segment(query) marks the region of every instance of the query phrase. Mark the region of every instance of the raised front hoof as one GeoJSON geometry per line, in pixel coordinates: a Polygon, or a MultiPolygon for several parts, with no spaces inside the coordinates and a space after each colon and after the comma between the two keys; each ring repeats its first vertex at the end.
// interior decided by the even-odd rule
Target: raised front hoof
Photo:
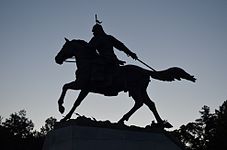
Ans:
{"type": "Polygon", "coordinates": [[[59,105],[59,111],[62,115],[64,113],[65,109],[62,105],[59,105]]]}

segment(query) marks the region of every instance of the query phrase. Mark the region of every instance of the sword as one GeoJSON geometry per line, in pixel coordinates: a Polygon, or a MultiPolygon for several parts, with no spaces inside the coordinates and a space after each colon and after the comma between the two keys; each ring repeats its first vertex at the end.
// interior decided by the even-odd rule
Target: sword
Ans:
{"type": "Polygon", "coordinates": [[[66,60],[63,62],[74,63],[77,61],[71,60],[66,60]]]}
{"type": "Polygon", "coordinates": [[[153,71],[157,72],[156,71],[156,70],[148,65],[146,63],[139,59],[135,59],[137,60],[144,65],[153,71]]]}
{"type": "MultiPolygon", "coordinates": [[[[135,59],[137,60],[144,65],[153,71],[157,71],[155,69],[151,67],[141,60],[139,59],[135,59]]],[[[66,60],[63,62],[74,63],[77,61],[73,60],[66,60]]]]}

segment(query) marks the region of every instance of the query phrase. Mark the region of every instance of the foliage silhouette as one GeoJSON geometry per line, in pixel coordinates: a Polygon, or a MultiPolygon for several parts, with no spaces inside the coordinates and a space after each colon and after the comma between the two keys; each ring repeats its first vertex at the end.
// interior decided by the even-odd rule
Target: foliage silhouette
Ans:
{"type": "Polygon", "coordinates": [[[15,113],[11,114],[9,119],[8,120],[7,118],[5,122],[3,122],[4,127],[8,129],[10,133],[14,135],[19,137],[20,138],[26,138],[32,136],[32,132],[31,131],[33,130],[34,126],[33,122],[27,118],[26,117],[26,112],[25,110],[21,110],[17,113],[15,113]]]}
{"type": "MultiPolygon", "coordinates": [[[[222,150],[226,150],[227,148],[227,100],[213,113],[210,112],[210,108],[207,106],[203,106],[200,112],[201,117],[197,119],[193,122],[183,125],[177,130],[172,131],[172,134],[180,140],[185,146],[187,150],[216,150],[214,149],[222,150]]],[[[10,114],[10,117],[3,120],[3,117],[0,116],[0,132],[1,150],[41,150],[46,134],[54,128],[57,120],[52,117],[46,118],[45,125],[41,127],[40,131],[33,131],[34,125],[32,121],[26,117],[26,110],[22,110],[17,113],[10,114]]],[[[111,124],[108,122],[102,122],[105,124],[111,124]]],[[[84,117],[79,118],[84,120],[84,117]]],[[[88,122],[91,123],[90,119],[88,122]]]]}
{"type": "Polygon", "coordinates": [[[47,120],[46,118],[45,125],[41,127],[40,131],[41,135],[45,136],[46,134],[54,128],[54,126],[57,121],[57,119],[52,117],[49,117],[47,120]]]}
{"type": "Polygon", "coordinates": [[[9,118],[6,118],[4,122],[2,117],[0,117],[0,132],[1,150],[41,150],[46,135],[48,131],[50,131],[53,127],[56,120],[55,118],[51,117],[46,120],[45,124],[40,130],[40,132],[36,131],[33,131],[34,125],[32,121],[26,117],[26,110],[22,110],[17,113],[15,113],[11,114],[9,118]]]}
{"type": "Polygon", "coordinates": [[[217,149],[222,150],[227,149],[227,101],[225,101],[219,109],[220,110],[215,110],[215,113],[210,113],[210,108],[207,106],[203,106],[201,111],[199,111],[201,115],[201,117],[200,118],[195,120],[195,122],[191,122],[186,125],[182,125],[179,129],[174,131],[175,136],[186,145],[188,150],[212,150],[217,149]]]}

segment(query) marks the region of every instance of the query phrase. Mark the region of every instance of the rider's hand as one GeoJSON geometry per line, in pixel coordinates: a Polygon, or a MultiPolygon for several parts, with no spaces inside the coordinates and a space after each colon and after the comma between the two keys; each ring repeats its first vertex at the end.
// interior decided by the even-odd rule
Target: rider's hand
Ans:
{"type": "Polygon", "coordinates": [[[133,59],[137,60],[138,58],[136,54],[132,52],[130,55],[133,59]]]}

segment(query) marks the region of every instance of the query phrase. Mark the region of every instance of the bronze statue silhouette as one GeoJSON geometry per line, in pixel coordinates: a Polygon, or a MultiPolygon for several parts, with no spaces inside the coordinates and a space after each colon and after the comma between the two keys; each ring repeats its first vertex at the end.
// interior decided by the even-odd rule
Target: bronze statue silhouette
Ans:
{"type": "Polygon", "coordinates": [[[103,28],[100,24],[95,24],[92,29],[93,35],[94,35],[90,41],[89,42],[89,46],[96,49],[101,57],[107,62],[105,63],[113,64],[117,64],[123,65],[124,63],[124,62],[118,59],[114,52],[113,48],[115,48],[126,53],[127,55],[132,57],[133,59],[137,59],[137,55],[129,50],[124,44],[117,39],[111,35],[106,34],[103,28]]]}
{"type": "Polygon", "coordinates": [[[196,79],[191,75],[184,71],[183,69],[175,67],[162,71],[147,70],[140,67],[133,65],[118,66],[112,73],[112,82],[109,84],[98,84],[101,82],[105,83],[106,79],[100,80],[96,79],[98,75],[106,77],[106,72],[100,74],[96,73],[104,65],[102,56],[97,53],[95,48],[90,46],[90,44],[85,41],[81,40],[69,40],[65,38],[66,41],[62,48],[55,58],[56,64],[63,64],[64,61],[69,58],[75,58],[77,67],[76,76],[76,80],[66,84],[63,86],[61,95],[58,101],[59,109],[60,113],[64,113],[65,108],[63,106],[64,98],[66,93],[68,89],[75,90],[81,90],[78,97],[75,102],[73,106],[69,112],[61,121],[65,121],[71,118],[72,114],[88,94],[90,92],[102,94],[106,96],[117,96],[119,92],[123,91],[125,92],[129,92],[129,96],[130,96],[134,99],[135,103],[132,109],[123,116],[118,122],[123,123],[129,119],[132,114],[140,108],[143,104],[147,105],[154,115],[157,122],[160,126],[164,128],[169,128],[173,126],[166,121],[161,118],[156,109],[155,104],[148,96],[146,89],[150,81],[150,77],[156,79],[164,81],[171,81],[185,79],[190,81],[195,82],[196,79]]]}
{"type": "MultiPolygon", "coordinates": [[[[97,20],[97,15],[96,18],[96,24],[93,26],[92,31],[94,36],[92,38],[89,42],[89,47],[90,45],[91,49],[96,49],[97,52],[102,62],[102,70],[105,70],[106,82],[107,83],[113,82],[112,81],[112,76],[115,71],[116,73],[116,71],[120,65],[124,65],[125,61],[119,60],[115,54],[114,52],[114,48],[118,49],[118,50],[122,51],[133,58],[134,60],[138,59],[137,55],[131,51],[120,41],[111,35],[106,34],[103,28],[100,24],[101,24],[101,22],[97,20]]],[[[100,73],[100,69],[101,69],[99,66],[99,71],[97,70],[95,71],[100,73]]],[[[101,77],[97,76],[93,76],[93,78],[97,77],[97,79],[101,77]]]]}

